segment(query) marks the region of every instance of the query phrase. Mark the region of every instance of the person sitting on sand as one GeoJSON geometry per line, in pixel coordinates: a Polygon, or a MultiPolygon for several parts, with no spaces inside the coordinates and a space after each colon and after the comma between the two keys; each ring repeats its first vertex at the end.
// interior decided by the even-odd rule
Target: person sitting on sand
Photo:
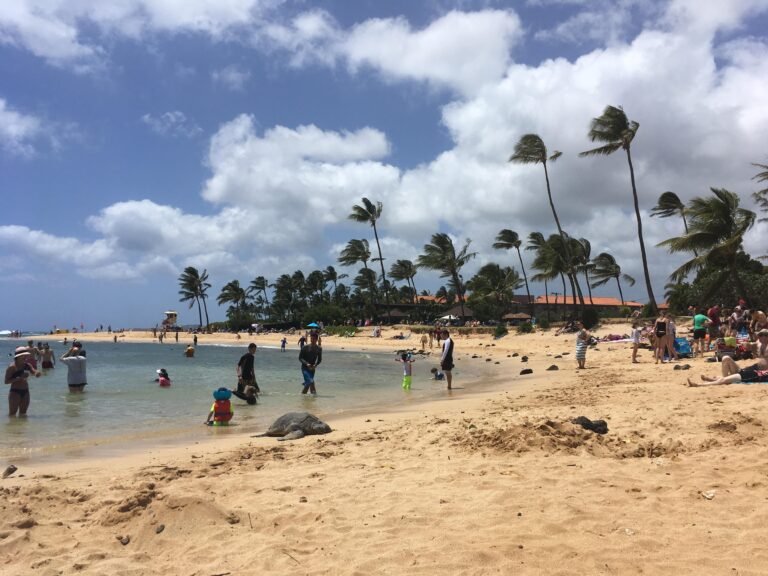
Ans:
{"type": "Polygon", "coordinates": [[[737,373],[726,376],[719,377],[713,377],[701,375],[702,383],[693,382],[689,377],[686,384],[691,387],[737,384],[741,383],[745,384],[768,383],[768,369],[757,369],[757,364],[747,368],[741,369],[737,373]]]}
{"type": "Polygon", "coordinates": [[[436,381],[440,381],[444,380],[444,373],[439,370],[435,367],[432,367],[430,371],[432,375],[432,379],[436,381]]]}

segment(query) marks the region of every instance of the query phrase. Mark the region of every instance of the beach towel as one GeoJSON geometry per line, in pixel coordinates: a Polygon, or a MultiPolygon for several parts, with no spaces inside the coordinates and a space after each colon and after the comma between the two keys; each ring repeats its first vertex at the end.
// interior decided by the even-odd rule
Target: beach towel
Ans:
{"type": "Polygon", "coordinates": [[[675,338],[673,346],[679,357],[686,358],[692,357],[692,349],[690,343],[687,338],[681,337],[675,338]]]}

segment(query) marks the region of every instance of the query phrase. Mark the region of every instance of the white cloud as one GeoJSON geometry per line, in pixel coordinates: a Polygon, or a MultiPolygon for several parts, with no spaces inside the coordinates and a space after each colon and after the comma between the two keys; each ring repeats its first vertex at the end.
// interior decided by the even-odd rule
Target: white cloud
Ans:
{"type": "Polygon", "coordinates": [[[10,153],[15,155],[28,156],[33,155],[35,150],[34,142],[43,134],[43,124],[39,118],[21,113],[9,107],[4,99],[0,98],[0,147],[10,153]]]}
{"type": "Polygon", "coordinates": [[[202,133],[202,129],[193,121],[187,118],[183,112],[176,110],[174,111],[166,112],[158,116],[154,116],[150,114],[145,114],[141,117],[141,121],[148,126],[154,132],[162,136],[192,138],[202,133]]]}
{"type": "Polygon", "coordinates": [[[247,82],[251,76],[250,72],[233,65],[231,65],[219,70],[215,70],[211,73],[211,77],[214,82],[221,85],[230,90],[237,91],[243,90],[247,82]]]}

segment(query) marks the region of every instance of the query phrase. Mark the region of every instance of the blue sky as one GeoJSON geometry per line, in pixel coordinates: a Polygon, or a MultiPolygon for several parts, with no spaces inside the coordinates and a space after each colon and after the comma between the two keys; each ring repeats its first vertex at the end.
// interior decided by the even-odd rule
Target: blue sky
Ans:
{"type": "MultiPolygon", "coordinates": [[[[641,125],[633,149],[656,298],[662,299],[667,275],[680,261],[654,245],[680,231],[678,222],[647,217],[661,191],[673,190],[686,200],[716,186],[739,192],[750,207],[755,162],[767,161],[768,0],[649,0],[407,1],[123,0],[112,2],[18,0],[0,5],[0,189],[6,205],[0,220],[0,329],[38,329],[75,325],[150,326],[166,308],[180,309],[182,323],[196,322],[196,312],[179,303],[177,277],[186,265],[209,270],[214,297],[225,283],[333,266],[347,239],[370,237],[370,230],[345,219],[362,195],[385,203],[381,231],[385,259],[416,258],[434,231],[448,231],[460,243],[469,237],[479,257],[464,271],[465,278],[485,262],[517,263],[490,247],[498,230],[554,232],[540,166],[512,166],[506,162],[519,136],[533,131],[565,155],[551,167],[553,195],[566,231],[591,240],[593,253],[609,250],[638,283],[624,294],[645,301],[626,164],[621,156],[578,160],[577,153],[588,148],[588,124],[607,104],[620,105],[641,125]]],[[[746,247],[756,255],[764,253],[762,223],[749,234],[746,247]]],[[[441,284],[433,274],[421,272],[416,285],[433,290],[441,284]]],[[[225,317],[213,302],[212,318],[225,317]]],[[[614,296],[612,286],[597,292],[614,296]]]]}

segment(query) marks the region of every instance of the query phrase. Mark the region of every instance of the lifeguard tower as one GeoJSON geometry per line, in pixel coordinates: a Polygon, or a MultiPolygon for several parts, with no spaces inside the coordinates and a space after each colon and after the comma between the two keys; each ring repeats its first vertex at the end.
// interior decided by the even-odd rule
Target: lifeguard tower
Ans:
{"type": "Polygon", "coordinates": [[[164,312],[166,318],[162,321],[162,325],[164,329],[172,329],[177,326],[178,312],[170,310],[164,312]]]}

